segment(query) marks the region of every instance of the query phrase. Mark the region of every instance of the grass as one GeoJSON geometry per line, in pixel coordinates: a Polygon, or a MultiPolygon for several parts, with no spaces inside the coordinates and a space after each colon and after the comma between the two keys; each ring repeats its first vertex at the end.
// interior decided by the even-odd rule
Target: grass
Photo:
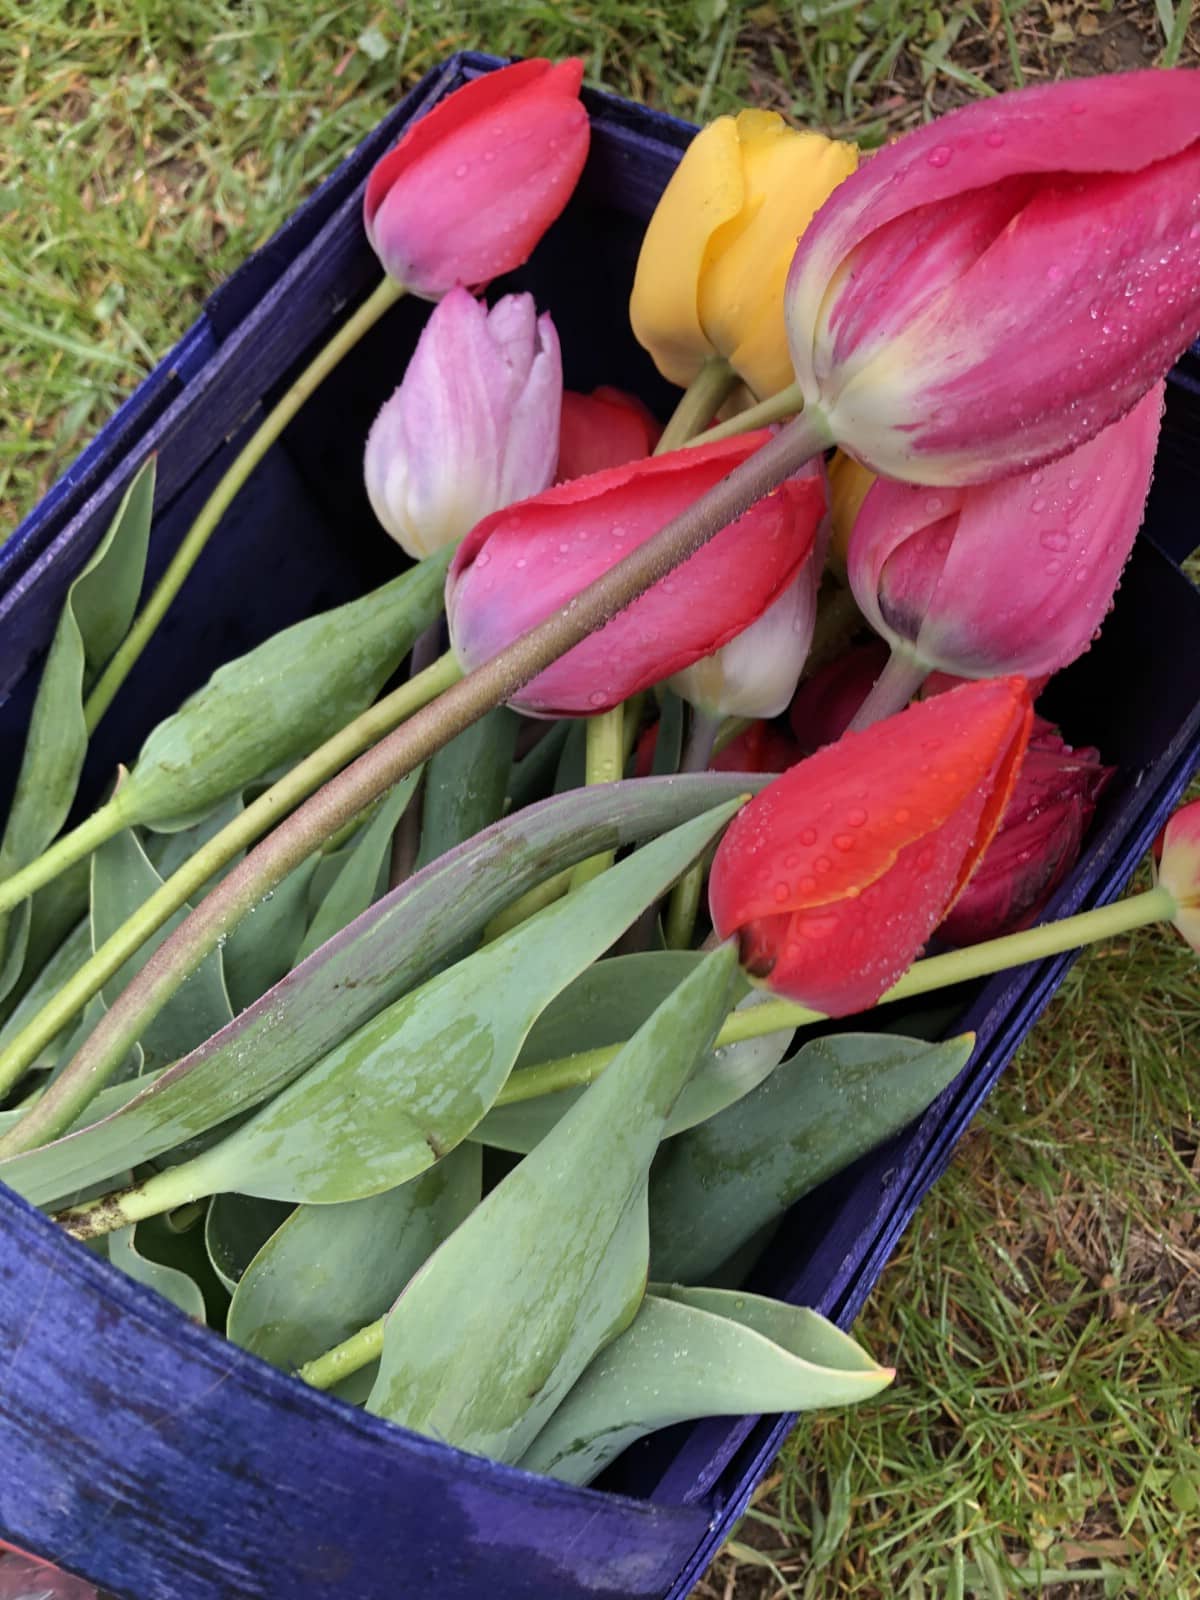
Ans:
{"type": "MultiPolygon", "coordinates": [[[[1200,1154],[1187,1073],[1195,1071],[1200,1007],[1191,957],[1173,937],[1148,931],[1079,963],[909,1232],[858,1327],[869,1347],[899,1363],[897,1387],[876,1406],[802,1425],[698,1597],[886,1600],[1040,1593],[1064,1600],[1120,1595],[1184,1599],[1200,1593],[1200,1452],[1192,1396],[1200,1371],[1200,1154]]],[[[585,56],[589,80],[697,119],[752,101],[872,143],[956,101],[1057,74],[1200,57],[1190,0],[979,0],[975,5],[859,0],[576,0],[563,4],[334,0],[305,7],[232,0],[0,0],[6,90],[0,110],[0,378],[12,416],[0,446],[0,532],[10,529],[191,320],[205,295],[275,227],[416,75],[457,47],[585,56]]]]}

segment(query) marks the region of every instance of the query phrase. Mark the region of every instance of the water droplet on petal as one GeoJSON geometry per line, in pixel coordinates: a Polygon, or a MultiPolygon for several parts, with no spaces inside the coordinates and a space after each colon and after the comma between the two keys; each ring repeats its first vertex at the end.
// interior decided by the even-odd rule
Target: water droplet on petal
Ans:
{"type": "Polygon", "coordinates": [[[799,836],[801,845],[806,846],[810,846],[816,842],[817,834],[815,829],[809,827],[802,830],[799,836]]]}
{"type": "Polygon", "coordinates": [[[605,704],[607,697],[602,691],[593,691],[589,696],[589,703],[596,707],[600,707],[605,704]]]}
{"type": "Polygon", "coordinates": [[[834,835],[833,840],[834,847],[839,850],[845,852],[849,851],[854,848],[855,842],[853,835],[843,833],[834,835]]]}
{"type": "Polygon", "coordinates": [[[926,158],[928,164],[935,168],[945,168],[952,159],[953,151],[949,145],[938,145],[929,152],[926,158]]]}

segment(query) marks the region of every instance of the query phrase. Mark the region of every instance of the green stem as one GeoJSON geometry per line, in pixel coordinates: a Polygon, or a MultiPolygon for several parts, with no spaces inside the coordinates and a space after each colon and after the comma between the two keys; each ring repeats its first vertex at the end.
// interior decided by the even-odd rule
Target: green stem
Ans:
{"type": "MultiPolygon", "coordinates": [[[[707,865],[702,857],[685,871],[674,887],[669,899],[664,932],[667,948],[675,950],[690,949],[700,904],[707,865]]],[[[679,767],[682,774],[699,772],[708,768],[722,725],[722,718],[693,707],[687,739],[679,767]]]]}
{"type": "Polygon", "coordinates": [[[379,1318],[326,1353],[301,1366],[296,1375],[309,1385],[323,1390],[332,1388],[339,1382],[367,1365],[382,1354],[385,1318],[379,1318]]]}
{"type": "Polygon", "coordinates": [[[797,416],[803,409],[803,397],[798,385],[792,384],[727,421],[692,436],[687,442],[688,446],[712,443],[797,416]]]}
{"type": "MultiPolygon", "coordinates": [[[[623,734],[624,723],[623,706],[619,704],[611,709],[588,719],[586,730],[585,784],[589,787],[600,784],[616,782],[622,775],[624,747],[623,734]]],[[[614,861],[614,851],[602,852],[579,863],[571,872],[570,889],[578,889],[605,871],[614,861]]]]}
{"type": "Polygon", "coordinates": [[[859,731],[906,708],[928,676],[931,669],[912,655],[893,648],[887,663],[849,725],[848,731],[859,731]]]}
{"type": "Polygon", "coordinates": [[[807,413],[769,441],[655,534],[557,611],[451,687],[313,794],[221,880],[169,935],[124,990],[53,1088],[61,1093],[47,1113],[50,1091],[30,1115],[0,1140],[0,1157],[16,1154],[61,1131],[81,1111],[176,988],[261,897],[332,833],[467,727],[512,696],[529,681],[695,553],[830,442],[828,429],[819,413],[807,413]]]}
{"type": "MultiPolygon", "coordinates": [[[[55,1035],[146,940],[228,861],[267,831],[348,762],[462,676],[449,653],[430,668],[377,703],[296,766],[197,851],[92,955],[0,1055],[0,1094],[7,1092],[55,1035]]],[[[235,921],[324,840],[304,835],[292,850],[278,855],[269,871],[250,876],[219,921],[210,941],[150,975],[155,980],[132,1035],[120,1029],[122,996],[34,1108],[0,1140],[0,1155],[12,1154],[58,1134],[76,1118],[110,1075],[116,1061],[101,1049],[110,1030],[131,1041],[235,921]]],[[[354,813],[349,809],[338,813],[333,826],[342,827],[354,813]]]]}
{"type": "Polygon", "coordinates": [[[120,789],[110,799],[74,829],[61,837],[33,861],[0,883],[0,914],[5,913],[26,899],[69,867],[89,856],[96,849],[137,819],[129,816],[120,789]]]}
{"type": "Polygon", "coordinates": [[[402,286],[386,277],[316,356],[268,414],[213,490],[130,630],[88,696],[83,710],[88,734],[94,730],[155,631],[229,505],[266,452],[340,360],[405,292],[402,286]]]}
{"type": "MultiPolygon", "coordinates": [[[[1154,922],[1171,919],[1177,909],[1173,896],[1160,886],[1141,894],[1058,921],[917,962],[876,1004],[917,996],[1120,935],[1154,922]]],[[[501,1090],[496,1103],[504,1106],[590,1083],[601,1074],[623,1046],[613,1045],[542,1063],[514,1072],[501,1090]]],[[[824,1014],[786,1000],[774,1000],[729,1014],[714,1041],[713,1049],[826,1020],[824,1014]]]]}
{"type": "Polygon", "coordinates": [[[739,380],[736,372],[723,357],[715,355],[707,360],[682,395],[664,430],[654,453],[663,454],[681,447],[688,442],[708,424],[739,380]]]}

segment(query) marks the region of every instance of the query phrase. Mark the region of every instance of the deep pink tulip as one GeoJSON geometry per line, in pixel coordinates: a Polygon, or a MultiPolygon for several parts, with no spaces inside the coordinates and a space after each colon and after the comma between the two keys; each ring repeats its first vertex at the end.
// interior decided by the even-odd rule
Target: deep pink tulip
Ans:
{"type": "Polygon", "coordinates": [[[533,58],[477,78],[445,98],[409,128],[397,145],[374,166],[365,189],[364,218],[367,235],[387,274],[417,296],[436,299],[456,284],[478,287],[522,264],[569,200],[586,159],[591,125],[579,98],[583,67],[577,58],[558,63],[533,58]]]}
{"type": "Polygon", "coordinates": [[[1163,386],[1156,383],[1130,414],[1081,447],[1045,467],[979,487],[936,489],[879,479],[868,492],[853,529],[848,552],[848,580],[864,616],[895,650],[928,668],[974,678],[1020,673],[1028,678],[1057,671],[1085,651],[1107,611],[1140,524],[1152,470],[1162,408],[1163,386]]]}
{"type": "Polygon", "coordinates": [[[1184,806],[1172,816],[1156,843],[1157,880],[1176,900],[1176,912],[1172,920],[1174,926],[1195,951],[1200,955],[1200,799],[1184,806]]]}
{"type": "Polygon", "coordinates": [[[803,753],[808,754],[842,737],[887,662],[889,652],[882,640],[877,639],[854,647],[828,662],[799,686],[788,713],[793,733],[803,753]]]}
{"type": "MultiPolygon", "coordinates": [[[[609,469],[563,484],[484,519],[464,540],[451,563],[446,590],[451,642],[461,664],[470,671],[561,607],[749,457],[769,437],[765,430],[736,438],[674,452],[609,469]]],[[[715,650],[754,621],[791,582],[809,555],[825,506],[820,480],[806,477],[785,482],[622,612],[528,683],[512,701],[517,708],[544,715],[586,715],[605,710],[715,650]]]]}
{"type": "Polygon", "coordinates": [[[1035,728],[1012,793],[995,836],[938,933],[954,945],[968,945],[1031,926],[1077,860],[1099,798],[1116,769],[1101,763],[1098,751],[1089,747],[1071,749],[1052,725],[1035,718],[1035,728]]]}
{"type": "Polygon", "coordinates": [[[661,424],[638,398],[612,386],[600,386],[587,395],[568,390],[563,392],[559,450],[556,481],[563,482],[610,467],[623,465],[651,454],[662,432],[661,424]]]}
{"type": "Polygon", "coordinates": [[[1174,69],[1043,85],[971,104],[903,137],[877,154],[837,188],[801,238],[785,292],[790,348],[807,412],[824,415],[833,439],[868,465],[892,477],[927,484],[981,483],[1044,463],[1081,444],[1128,411],[1200,329],[1200,74],[1174,69]]]}

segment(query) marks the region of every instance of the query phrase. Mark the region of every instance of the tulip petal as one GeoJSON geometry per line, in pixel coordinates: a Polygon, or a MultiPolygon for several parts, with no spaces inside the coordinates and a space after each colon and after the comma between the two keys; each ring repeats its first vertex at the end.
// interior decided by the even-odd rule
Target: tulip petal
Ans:
{"type": "Polygon", "coordinates": [[[1172,921],[1175,927],[1196,952],[1200,955],[1200,799],[1184,806],[1170,818],[1161,837],[1161,858],[1157,874],[1159,883],[1175,897],[1178,909],[1172,921]]]}
{"type": "Polygon", "coordinates": [[[601,386],[588,395],[566,390],[563,395],[557,479],[564,481],[644,458],[651,453],[661,433],[661,426],[639,399],[611,386],[601,386]]]}

